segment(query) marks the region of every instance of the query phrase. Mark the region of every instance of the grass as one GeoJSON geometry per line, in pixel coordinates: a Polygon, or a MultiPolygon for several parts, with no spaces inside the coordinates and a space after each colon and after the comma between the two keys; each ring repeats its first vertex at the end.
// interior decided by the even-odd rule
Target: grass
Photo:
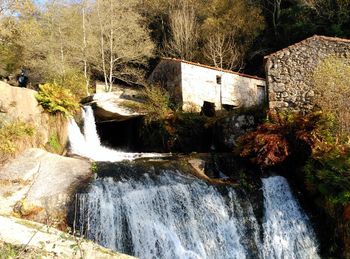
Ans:
{"type": "Polygon", "coordinates": [[[34,126],[28,123],[18,120],[16,121],[0,124],[0,164],[5,161],[12,156],[18,153],[23,145],[27,146],[32,144],[35,140],[35,136],[36,130],[34,126]]]}
{"type": "Polygon", "coordinates": [[[41,250],[23,246],[9,244],[4,242],[0,241],[0,259],[14,259],[21,258],[32,259],[41,258],[50,255],[46,252],[41,250]]]}

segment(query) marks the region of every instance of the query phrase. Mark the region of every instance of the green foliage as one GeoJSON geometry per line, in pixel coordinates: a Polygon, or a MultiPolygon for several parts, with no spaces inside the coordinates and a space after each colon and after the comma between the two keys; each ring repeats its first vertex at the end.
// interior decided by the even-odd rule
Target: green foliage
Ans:
{"type": "Polygon", "coordinates": [[[145,86],[144,90],[143,91],[143,95],[145,99],[145,101],[141,109],[146,113],[146,117],[145,118],[147,123],[149,123],[153,121],[162,120],[172,116],[173,112],[171,108],[170,107],[170,97],[168,92],[163,88],[159,86],[145,86]]]}
{"type": "Polygon", "coordinates": [[[317,157],[310,158],[304,168],[306,184],[309,191],[324,199],[330,206],[343,206],[350,205],[350,150],[339,150],[339,148],[330,150],[317,157]]]}
{"type": "Polygon", "coordinates": [[[66,89],[60,86],[55,83],[47,83],[39,86],[40,89],[36,97],[38,101],[43,107],[47,111],[52,114],[61,113],[66,116],[71,115],[79,108],[79,103],[78,103],[69,89],[66,89]]]}
{"type": "Polygon", "coordinates": [[[55,153],[60,153],[62,151],[62,147],[60,143],[59,138],[57,133],[53,133],[55,134],[51,134],[47,143],[47,148],[48,146],[49,151],[51,151],[55,153]]]}
{"type": "Polygon", "coordinates": [[[82,73],[72,70],[68,71],[70,72],[65,72],[64,74],[60,74],[52,75],[50,79],[49,77],[49,82],[53,84],[56,84],[70,90],[70,91],[75,98],[78,103],[82,98],[83,98],[87,96],[86,80],[84,75],[82,73]]]}
{"type": "Polygon", "coordinates": [[[98,170],[98,167],[96,162],[92,162],[91,167],[91,169],[92,173],[96,174],[98,170]]]}
{"type": "Polygon", "coordinates": [[[332,114],[339,123],[339,135],[350,134],[350,64],[347,59],[334,56],[330,56],[319,63],[314,72],[313,77],[314,89],[320,95],[315,99],[315,103],[325,112],[332,114]]]}

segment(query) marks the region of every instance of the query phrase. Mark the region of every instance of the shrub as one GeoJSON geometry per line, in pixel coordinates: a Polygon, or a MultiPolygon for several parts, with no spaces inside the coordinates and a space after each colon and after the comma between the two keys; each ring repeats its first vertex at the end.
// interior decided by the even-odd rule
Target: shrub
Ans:
{"type": "Polygon", "coordinates": [[[19,121],[16,121],[8,123],[0,124],[0,164],[13,155],[17,153],[21,146],[20,142],[32,142],[34,135],[36,131],[32,125],[19,121]]]}
{"type": "Polygon", "coordinates": [[[84,75],[79,72],[71,71],[71,70],[61,75],[55,75],[50,78],[49,83],[54,84],[61,86],[66,89],[69,89],[72,94],[75,98],[78,103],[82,98],[83,98],[87,96],[88,92],[88,90],[86,86],[86,79],[84,75]]]}
{"type": "Polygon", "coordinates": [[[330,56],[319,63],[315,70],[313,75],[314,89],[320,95],[315,100],[315,104],[321,108],[324,112],[333,114],[339,123],[339,134],[349,134],[350,132],[350,65],[346,58],[342,58],[334,56],[330,56]]]}
{"type": "Polygon", "coordinates": [[[42,105],[45,110],[52,114],[61,113],[66,116],[71,115],[79,108],[79,104],[76,100],[72,94],[69,89],[66,89],[60,86],[55,83],[47,83],[39,86],[40,90],[36,96],[36,98],[41,105],[42,105]]]}
{"type": "Polygon", "coordinates": [[[256,130],[243,135],[239,140],[240,146],[240,155],[244,157],[249,157],[255,163],[263,167],[272,166],[282,163],[293,154],[298,153],[301,147],[311,150],[315,155],[322,150],[330,149],[335,146],[336,140],[334,133],[336,127],[332,116],[318,112],[303,116],[292,114],[270,113],[268,121],[258,126],[256,130]]]}
{"type": "Polygon", "coordinates": [[[46,142],[46,146],[48,150],[54,153],[60,154],[61,153],[63,148],[62,147],[57,133],[52,133],[49,138],[47,144],[46,142]]]}
{"type": "Polygon", "coordinates": [[[159,86],[145,86],[145,87],[142,92],[145,99],[145,101],[141,108],[146,114],[146,122],[150,122],[165,119],[172,115],[173,113],[172,109],[169,107],[171,106],[169,93],[163,88],[159,86]]]}

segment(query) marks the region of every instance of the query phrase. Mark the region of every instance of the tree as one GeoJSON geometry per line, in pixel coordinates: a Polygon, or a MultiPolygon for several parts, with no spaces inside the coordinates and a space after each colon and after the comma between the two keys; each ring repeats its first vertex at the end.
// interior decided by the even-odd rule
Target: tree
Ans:
{"type": "Polygon", "coordinates": [[[227,69],[236,69],[241,67],[244,58],[248,49],[251,45],[254,39],[261,33],[265,26],[264,20],[260,8],[244,0],[231,1],[229,0],[210,0],[209,2],[203,10],[202,16],[206,17],[201,27],[201,32],[204,43],[203,55],[215,66],[227,69]]]}
{"type": "Polygon", "coordinates": [[[146,65],[148,58],[152,56],[154,45],[149,36],[149,33],[145,27],[141,26],[141,16],[135,10],[136,0],[129,1],[123,0],[114,1],[112,0],[97,0],[95,4],[95,27],[97,32],[99,51],[99,57],[95,56],[94,65],[97,70],[102,73],[105,81],[106,90],[111,91],[115,78],[123,78],[123,71],[126,67],[131,66],[146,65]]]}
{"type": "Polygon", "coordinates": [[[190,4],[188,0],[182,0],[178,2],[173,2],[170,7],[169,14],[169,24],[171,37],[170,41],[166,43],[165,50],[169,55],[183,59],[192,60],[195,54],[195,51],[197,47],[199,26],[197,21],[197,17],[194,8],[190,4]]]}

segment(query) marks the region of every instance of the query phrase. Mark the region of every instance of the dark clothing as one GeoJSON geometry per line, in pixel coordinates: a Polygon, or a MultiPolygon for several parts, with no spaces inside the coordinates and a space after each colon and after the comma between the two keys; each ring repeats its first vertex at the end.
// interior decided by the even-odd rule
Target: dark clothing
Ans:
{"type": "Polygon", "coordinates": [[[28,83],[28,75],[27,77],[23,71],[17,78],[18,83],[19,87],[26,87],[28,83]]]}

